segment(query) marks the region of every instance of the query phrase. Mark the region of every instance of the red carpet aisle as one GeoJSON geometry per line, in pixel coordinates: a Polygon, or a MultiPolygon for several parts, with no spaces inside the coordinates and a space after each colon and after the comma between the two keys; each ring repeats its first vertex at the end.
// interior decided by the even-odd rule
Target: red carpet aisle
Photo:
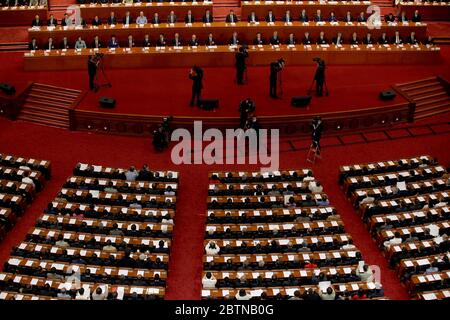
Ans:
{"type": "MultiPolygon", "coordinates": [[[[108,136],[72,132],[19,122],[13,123],[0,117],[0,150],[29,157],[50,159],[53,165],[53,178],[26,213],[24,217],[0,244],[0,263],[2,264],[8,256],[12,246],[22,240],[39,215],[56,194],[65,180],[70,174],[75,163],[79,161],[114,166],[141,165],[147,162],[153,169],[173,169],[181,172],[179,198],[175,223],[176,225],[171,257],[167,295],[167,299],[199,299],[203,248],[204,216],[206,208],[207,184],[207,172],[213,170],[229,170],[231,166],[175,166],[168,161],[169,151],[158,155],[152,152],[149,139],[108,136]]],[[[313,167],[316,176],[323,182],[325,190],[330,196],[331,203],[336,206],[344,221],[347,230],[353,237],[368,263],[380,265],[382,272],[382,281],[386,290],[386,295],[393,299],[406,299],[407,295],[394,273],[387,268],[386,262],[370,238],[369,234],[339,189],[337,182],[337,166],[344,164],[410,156],[425,153],[437,156],[443,165],[450,166],[450,152],[447,146],[450,135],[443,135],[393,141],[388,143],[382,142],[324,149],[322,164],[318,164],[313,167]]],[[[281,153],[281,168],[310,167],[306,162],[304,152],[281,153]]],[[[255,170],[256,166],[235,166],[234,170],[255,170]]]]}
{"type": "MultiPolygon", "coordinates": [[[[203,96],[207,98],[219,98],[221,107],[215,112],[208,112],[188,107],[191,89],[191,84],[187,77],[188,68],[156,69],[107,70],[107,74],[113,85],[112,89],[103,89],[97,94],[90,93],[81,103],[80,109],[99,111],[98,100],[99,96],[111,96],[117,100],[116,109],[107,112],[114,112],[131,114],[178,115],[198,117],[237,116],[237,104],[245,98],[252,97],[256,102],[258,115],[265,115],[337,111],[373,107],[392,103],[378,101],[378,93],[392,84],[413,81],[436,75],[442,75],[450,80],[450,47],[442,47],[443,63],[428,65],[411,66],[407,65],[401,66],[388,65],[384,66],[329,66],[327,80],[331,95],[320,99],[313,99],[309,110],[290,108],[290,97],[298,95],[304,95],[310,86],[314,72],[314,65],[301,67],[287,66],[283,75],[284,96],[282,100],[273,100],[268,97],[268,69],[263,67],[250,67],[248,72],[249,76],[249,84],[241,87],[234,85],[234,68],[205,68],[205,88],[203,96]]],[[[30,81],[39,82],[69,88],[87,90],[87,71],[23,72],[22,53],[2,53],[0,60],[9,62],[1,67],[0,82],[10,83],[19,88],[23,87],[30,81]]],[[[398,96],[394,103],[402,101],[398,96]]]]}

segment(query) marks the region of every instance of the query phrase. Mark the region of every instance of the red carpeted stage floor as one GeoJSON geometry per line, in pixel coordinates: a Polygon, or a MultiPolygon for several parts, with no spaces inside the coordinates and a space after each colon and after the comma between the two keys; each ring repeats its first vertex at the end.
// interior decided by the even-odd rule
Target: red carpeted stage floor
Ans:
{"type": "MultiPolygon", "coordinates": [[[[268,97],[268,68],[260,67],[248,67],[248,85],[238,86],[234,83],[234,68],[205,68],[205,73],[203,97],[220,99],[219,108],[213,112],[189,107],[191,86],[187,68],[106,70],[107,76],[112,84],[113,88],[103,88],[97,93],[88,93],[78,106],[80,110],[102,111],[98,104],[98,98],[102,96],[114,97],[117,101],[116,109],[104,111],[125,114],[162,115],[201,117],[238,116],[237,107],[240,101],[248,97],[254,99],[257,105],[257,114],[261,116],[316,113],[368,108],[381,106],[404,101],[399,96],[393,101],[383,102],[378,99],[379,92],[396,83],[408,82],[436,75],[441,75],[450,80],[450,47],[443,46],[442,51],[442,63],[427,65],[392,65],[378,66],[374,65],[360,66],[329,65],[327,73],[327,83],[330,90],[330,97],[314,98],[308,109],[298,109],[290,106],[291,96],[305,95],[311,84],[315,68],[313,63],[309,66],[287,66],[282,77],[283,99],[273,100],[268,97]]],[[[1,68],[0,81],[11,83],[19,88],[25,86],[27,82],[32,81],[76,89],[87,90],[87,71],[23,72],[22,53],[1,53],[0,57],[2,61],[9,61],[1,68]]]]}

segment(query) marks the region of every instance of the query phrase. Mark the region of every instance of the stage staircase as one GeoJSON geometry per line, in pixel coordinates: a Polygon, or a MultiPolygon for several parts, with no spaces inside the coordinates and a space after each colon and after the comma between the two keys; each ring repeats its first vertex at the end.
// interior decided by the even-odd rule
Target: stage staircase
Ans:
{"type": "Polygon", "coordinates": [[[403,84],[398,84],[395,86],[405,97],[416,105],[414,120],[419,120],[440,114],[450,112],[450,83],[440,77],[433,77],[403,84]]]}
{"type": "Polygon", "coordinates": [[[78,103],[82,96],[82,91],[64,88],[43,84],[33,83],[24,98],[24,102],[18,117],[19,120],[29,121],[34,123],[68,129],[69,127],[69,113],[78,103]]]}

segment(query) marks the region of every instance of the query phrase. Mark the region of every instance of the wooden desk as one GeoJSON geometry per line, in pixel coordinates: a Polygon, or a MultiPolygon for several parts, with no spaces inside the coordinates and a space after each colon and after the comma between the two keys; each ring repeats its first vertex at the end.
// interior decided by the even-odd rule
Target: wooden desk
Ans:
{"type": "Polygon", "coordinates": [[[251,220],[266,221],[294,221],[297,217],[302,216],[318,215],[321,219],[325,219],[332,215],[336,214],[335,207],[327,206],[318,207],[314,207],[291,208],[285,209],[256,209],[234,210],[207,210],[207,216],[209,217],[213,214],[215,218],[230,219],[230,221],[223,223],[229,223],[235,219],[237,219],[245,213],[246,217],[251,220]]]}
{"type": "MultiPolygon", "coordinates": [[[[248,65],[259,66],[266,66],[282,56],[288,65],[300,65],[311,64],[314,57],[322,57],[329,65],[336,64],[411,64],[437,63],[440,59],[440,50],[423,46],[413,47],[406,45],[402,48],[391,46],[389,48],[376,46],[369,48],[365,46],[359,46],[359,50],[346,45],[341,48],[330,47],[324,48],[315,45],[309,48],[299,45],[292,49],[283,44],[279,49],[275,49],[270,46],[265,46],[261,48],[250,46],[248,65]]],[[[195,49],[184,47],[181,51],[168,48],[161,50],[152,47],[147,50],[140,48],[134,48],[128,52],[121,48],[112,53],[106,49],[101,49],[100,52],[105,53],[104,62],[106,68],[141,68],[164,67],[190,67],[194,65],[200,65],[204,67],[221,66],[235,66],[235,51],[226,46],[220,46],[212,50],[202,46],[195,49]]],[[[29,71],[40,71],[85,69],[88,57],[93,52],[88,49],[81,52],[73,50],[68,50],[64,53],[57,49],[48,54],[43,51],[38,51],[33,54],[26,53],[24,57],[24,70],[29,71]]]]}
{"type": "Polygon", "coordinates": [[[206,10],[210,10],[211,17],[213,13],[212,10],[213,6],[212,2],[208,2],[198,1],[197,3],[189,2],[168,2],[138,3],[133,3],[133,5],[115,4],[93,4],[79,5],[82,17],[90,24],[92,19],[97,16],[101,19],[103,23],[106,23],[106,19],[110,16],[110,12],[114,12],[117,19],[120,22],[128,10],[134,21],[139,15],[140,11],[143,11],[148,21],[151,21],[154,13],[158,13],[161,21],[165,21],[170,12],[173,10],[178,19],[183,21],[188,10],[191,10],[192,14],[197,21],[201,21],[202,18],[206,10]]]}
{"type": "Polygon", "coordinates": [[[310,172],[310,176],[314,175],[310,169],[302,169],[300,170],[283,170],[271,172],[267,172],[261,173],[260,171],[254,172],[243,171],[235,172],[209,172],[208,176],[210,180],[216,179],[223,183],[229,182],[244,183],[244,179],[246,183],[267,182],[294,181],[302,181],[310,172]],[[228,175],[231,174],[231,177],[228,175]]]}
{"type": "Polygon", "coordinates": [[[44,6],[31,7],[27,6],[22,6],[20,7],[0,7],[0,27],[13,26],[31,26],[32,21],[36,15],[39,15],[41,20],[45,22],[47,18],[48,9],[44,6]]]}
{"type": "MultiPolygon", "coordinates": [[[[186,42],[191,39],[191,34],[196,34],[199,41],[203,45],[209,33],[213,34],[216,44],[227,44],[232,36],[233,32],[237,32],[240,43],[251,44],[257,32],[261,32],[266,39],[272,36],[274,31],[278,31],[278,35],[284,43],[290,33],[294,33],[299,43],[303,37],[305,32],[309,32],[311,37],[314,42],[321,31],[325,32],[326,37],[331,43],[331,39],[341,32],[344,39],[349,40],[354,31],[361,39],[369,30],[367,25],[359,23],[348,25],[343,22],[332,24],[328,22],[320,23],[313,22],[303,23],[297,21],[288,26],[283,22],[277,22],[272,25],[263,22],[258,25],[253,25],[246,22],[239,22],[234,25],[223,22],[214,22],[209,27],[200,22],[193,23],[191,27],[183,23],[176,23],[172,26],[165,23],[156,26],[148,24],[142,27],[135,24],[127,26],[120,24],[115,26],[103,25],[97,28],[90,26],[78,29],[58,26],[50,29],[46,26],[29,29],[29,40],[35,38],[41,44],[45,44],[50,36],[58,46],[65,36],[71,44],[75,44],[76,39],[80,36],[85,40],[87,45],[91,44],[96,34],[105,47],[112,35],[115,35],[119,43],[123,44],[127,41],[128,35],[132,35],[137,44],[142,42],[146,34],[150,35],[151,43],[155,43],[161,33],[164,34],[168,44],[173,38],[175,33],[179,33],[181,39],[186,42]]],[[[402,37],[408,37],[413,30],[418,40],[425,40],[427,25],[423,23],[419,25],[412,23],[408,25],[399,24],[393,25],[382,23],[379,29],[370,30],[374,39],[378,40],[381,33],[385,31],[390,40],[394,35],[395,31],[399,31],[402,37]]]]}
{"type": "Polygon", "coordinates": [[[7,154],[0,154],[0,164],[5,166],[16,167],[23,166],[27,166],[34,170],[41,171],[45,175],[48,180],[51,174],[51,165],[50,161],[44,160],[36,160],[38,159],[20,157],[7,154]]]}
{"type": "Polygon", "coordinates": [[[450,289],[439,289],[441,290],[436,290],[432,291],[422,292],[418,294],[418,299],[421,300],[440,300],[447,299],[447,301],[450,297],[450,289]]]}
{"type": "Polygon", "coordinates": [[[324,20],[328,20],[331,12],[333,10],[338,20],[342,20],[349,10],[355,20],[360,13],[360,12],[364,12],[367,18],[370,15],[365,12],[372,2],[368,1],[359,1],[344,3],[337,1],[329,1],[326,3],[320,3],[317,1],[241,1],[242,15],[241,13],[242,19],[247,21],[247,18],[253,10],[260,21],[264,20],[269,10],[271,10],[276,18],[280,20],[285,14],[286,10],[290,10],[291,18],[298,20],[303,9],[305,9],[310,21],[313,20],[317,10],[320,10],[324,20]]]}
{"type": "Polygon", "coordinates": [[[402,2],[399,6],[400,11],[405,11],[408,18],[411,19],[415,11],[415,10],[419,10],[419,14],[420,14],[423,21],[438,20],[450,20],[450,2],[446,2],[418,3],[420,4],[402,2]]]}

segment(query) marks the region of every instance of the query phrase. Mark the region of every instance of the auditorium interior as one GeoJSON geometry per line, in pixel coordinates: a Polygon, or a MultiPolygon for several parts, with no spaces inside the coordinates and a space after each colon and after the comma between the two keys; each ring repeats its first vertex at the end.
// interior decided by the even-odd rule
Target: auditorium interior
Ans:
{"type": "MultiPolygon", "coordinates": [[[[170,0],[0,0],[0,149],[0,300],[205,300],[209,301],[316,300],[450,300],[450,2],[446,0],[370,0],[366,1],[296,0],[170,0]],[[193,133],[199,121],[204,129],[256,131],[260,139],[255,148],[278,153],[279,165],[264,172],[262,159],[252,163],[246,156],[237,163],[223,161],[178,163],[172,153],[177,143],[170,134],[180,129],[193,133]],[[278,130],[277,148],[261,144],[261,129],[278,130]]],[[[187,158],[201,156],[210,140],[193,135],[193,144],[201,147],[188,151],[187,158]]]]}

